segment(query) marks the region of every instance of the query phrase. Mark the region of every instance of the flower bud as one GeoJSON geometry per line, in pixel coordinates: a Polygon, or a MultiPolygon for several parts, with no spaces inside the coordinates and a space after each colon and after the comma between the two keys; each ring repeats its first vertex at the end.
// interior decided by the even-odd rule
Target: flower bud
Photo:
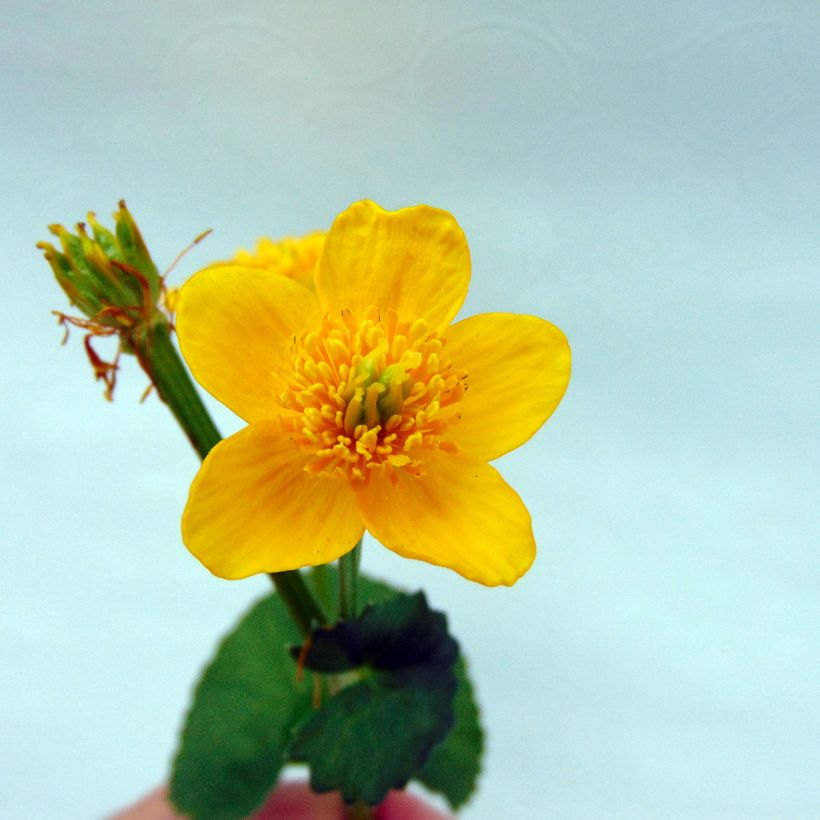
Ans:
{"type": "Polygon", "coordinates": [[[130,334],[141,325],[150,324],[160,316],[157,306],[161,289],[161,278],[131,214],[122,200],[115,215],[115,234],[103,227],[92,212],[87,217],[92,236],[84,223],[78,224],[75,235],[59,224],[49,226],[49,230],[59,239],[60,250],[48,242],[37,243],[51,266],[58,282],[72,303],[96,326],[130,334]]]}
{"type": "Polygon", "coordinates": [[[151,257],[134,220],[124,202],[120,201],[118,210],[114,215],[115,229],[113,233],[100,224],[93,213],[87,214],[87,224],[78,223],[75,235],[58,223],[48,227],[59,241],[59,249],[49,242],[38,243],[64,292],[83,316],[69,316],[59,311],[54,311],[66,331],[72,326],[86,330],[85,349],[96,378],[104,382],[106,399],[112,399],[121,352],[136,353],[142,365],[153,381],[152,369],[144,354],[147,342],[158,332],[170,332],[169,320],[159,305],[163,287],[163,281],[151,257]],[[113,361],[106,361],[92,347],[92,339],[103,336],[118,336],[118,348],[113,361]]]}

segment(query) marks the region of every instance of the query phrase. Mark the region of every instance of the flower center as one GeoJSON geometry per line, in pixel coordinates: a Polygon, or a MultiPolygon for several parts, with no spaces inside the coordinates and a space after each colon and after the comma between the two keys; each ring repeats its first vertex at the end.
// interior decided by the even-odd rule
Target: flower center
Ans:
{"type": "Polygon", "coordinates": [[[325,315],[320,327],[293,341],[293,375],[279,399],[288,412],[284,423],[295,442],[313,453],[307,468],[310,472],[342,475],[357,483],[366,483],[374,470],[381,470],[392,476],[397,468],[421,476],[420,451],[425,448],[455,451],[455,444],[445,438],[446,430],[460,418],[460,400],[466,388],[466,372],[454,368],[444,351],[445,342],[420,319],[412,324],[399,321],[392,310],[383,318],[376,307],[369,307],[359,321],[346,309],[338,318],[325,315]]]}

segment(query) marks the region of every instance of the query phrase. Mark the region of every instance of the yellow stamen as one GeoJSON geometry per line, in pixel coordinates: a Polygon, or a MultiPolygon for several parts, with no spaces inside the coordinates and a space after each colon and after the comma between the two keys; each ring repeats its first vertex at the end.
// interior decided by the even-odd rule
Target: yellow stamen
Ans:
{"type": "Polygon", "coordinates": [[[466,388],[466,373],[453,367],[445,350],[445,344],[421,319],[411,324],[399,321],[391,311],[383,318],[375,308],[368,308],[359,320],[346,310],[337,319],[326,315],[319,329],[294,340],[294,376],[279,398],[288,412],[285,422],[294,440],[314,455],[307,468],[313,473],[329,473],[346,477],[356,485],[366,483],[374,470],[405,470],[414,476],[422,474],[419,450],[426,448],[453,451],[455,446],[446,436],[448,428],[460,419],[459,401],[466,388]]]}

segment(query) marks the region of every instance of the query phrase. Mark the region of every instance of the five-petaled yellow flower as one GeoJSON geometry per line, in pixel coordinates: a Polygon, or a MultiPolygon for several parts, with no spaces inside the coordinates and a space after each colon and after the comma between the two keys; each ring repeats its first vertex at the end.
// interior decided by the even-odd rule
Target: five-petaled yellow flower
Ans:
{"type": "Polygon", "coordinates": [[[488,463],[527,441],[554,411],[566,389],[570,373],[570,351],[562,331],[538,317],[499,313],[478,315],[450,324],[464,301],[470,277],[470,256],[463,232],[450,213],[423,205],[389,212],[366,200],[340,213],[328,233],[315,270],[314,290],[260,268],[228,264],[202,270],[182,288],[177,323],[181,349],[199,383],[249,424],[210,451],[193,483],[181,526],[186,547],[214,574],[232,579],[330,562],[352,549],[366,529],[385,546],[403,556],[442,565],[485,585],[512,584],[530,567],[536,553],[530,516],[518,495],[488,463]]]}

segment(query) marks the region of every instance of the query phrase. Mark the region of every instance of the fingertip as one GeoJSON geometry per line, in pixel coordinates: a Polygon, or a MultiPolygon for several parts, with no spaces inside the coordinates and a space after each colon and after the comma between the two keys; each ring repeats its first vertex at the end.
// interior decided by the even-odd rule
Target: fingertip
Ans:
{"type": "Polygon", "coordinates": [[[165,785],[154,790],[131,806],[115,814],[110,816],[109,820],[182,820],[181,816],[175,813],[168,799],[168,790],[165,785]]]}
{"type": "Polygon", "coordinates": [[[381,805],[375,810],[375,820],[452,820],[451,816],[443,813],[427,805],[415,796],[405,791],[392,791],[381,805]]]}
{"type": "Polygon", "coordinates": [[[279,786],[262,809],[254,815],[254,820],[343,820],[346,816],[343,802],[338,793],[314,794],[305,782],[285,782],[279,786]]]}

